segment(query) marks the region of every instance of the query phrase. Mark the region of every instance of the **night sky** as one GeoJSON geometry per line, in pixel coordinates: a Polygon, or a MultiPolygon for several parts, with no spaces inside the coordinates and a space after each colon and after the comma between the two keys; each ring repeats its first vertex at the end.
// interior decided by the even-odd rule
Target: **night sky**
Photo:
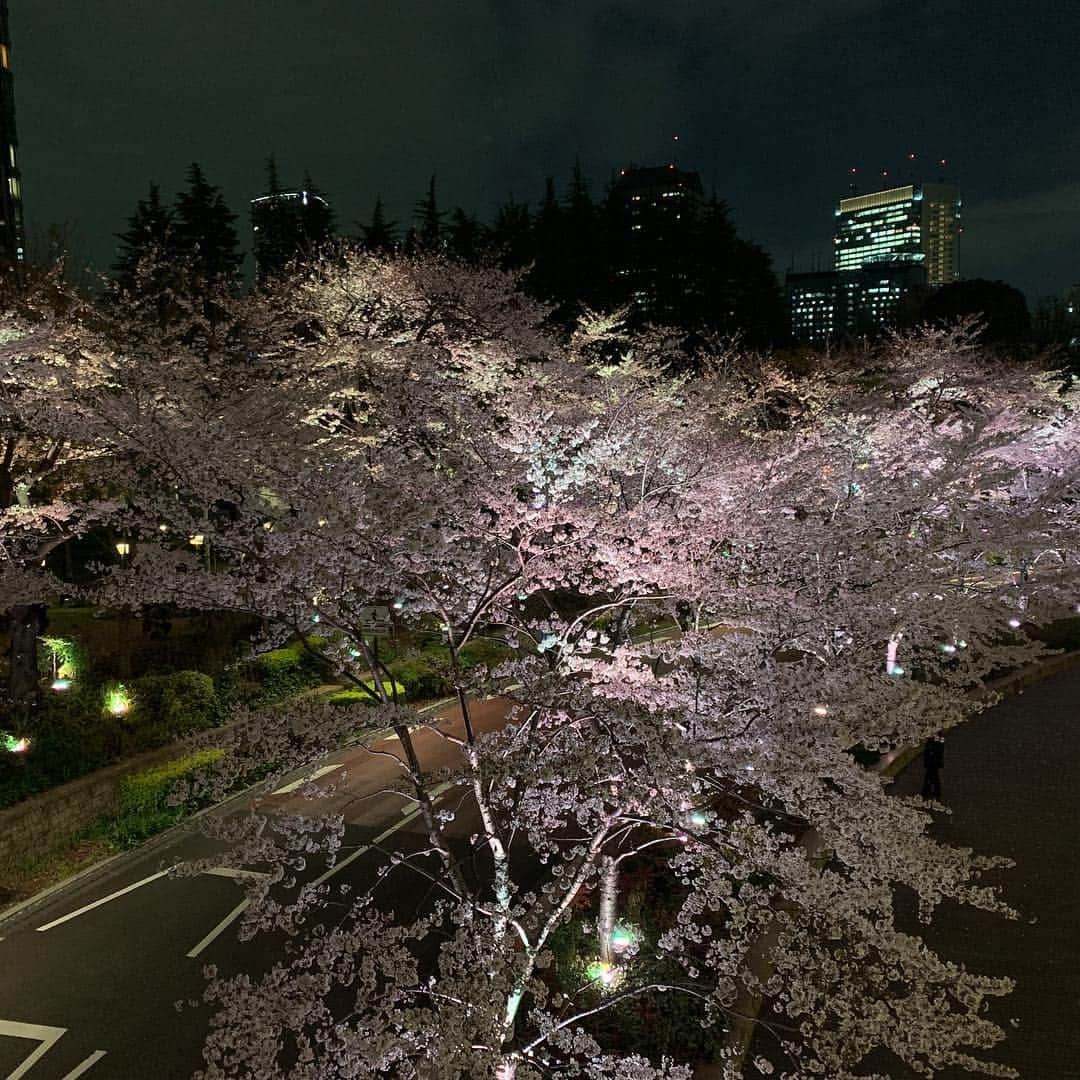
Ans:
{"type": "Polygon", "coordinates": [[[401,224],[435,172],[443,206],[461,204],[487,218],[508,194],[536,204],[548,173],[563,183],[577,155],[599,194],[614,168],[676,160],[729,202],[739,231],[771,252],[777,272],[830,267],[833,207],[855,165],[868,188],[882,169],[904,180],[906,154],[949,159],[948,174],[961,183],[965,215],[960,268],[965,277],[1001,278],[1025,290],[1030,302],[1080,281],[1080,68],[1076,53],[1078,0],[1046,0],[1025,4],[997,0],[623,0],[10,0],[23,185],[32,253],[49,223],[74,224],[74,257],[106,266],[113,259],[115,233],[154,179],[171,198],[193,159],[223,188],[247,243],[247,200],[261,192],[266,155],[275,151],[284,183],[299,184],[306,169],[328,194],[343,232],[369,216],[377,192],[401,224]]]}

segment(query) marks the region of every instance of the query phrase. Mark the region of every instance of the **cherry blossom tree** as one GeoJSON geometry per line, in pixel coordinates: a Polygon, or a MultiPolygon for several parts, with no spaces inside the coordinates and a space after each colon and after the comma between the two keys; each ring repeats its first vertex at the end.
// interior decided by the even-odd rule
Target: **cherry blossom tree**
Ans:
{"type": "MultiPolygon", "coordinates": [[[[1040,654],[1022,628],[1073,609],[1076,585],[1078,429],[1071,400],[1047,373],[996,364],[978,354],[965,327],[894,339],[861,366],[833,363],[800,382],[761,358],[728,356],[692,380],[667,375],[655,338],[625,339],[611,322],[591,320],[569,339],[552,338],[508,276],[438,262],[351,257],[252,298],[242,316],[244,363],[189,360],[174,344],[132,370],[117,340],[81,351],[115,353],[124,384],[79,398],[128,447],[125,503],[114,517],[137,542],[133,558],[95,587],[99,600],[250,611],[274,628],[266,642],[294,634],[375,700],[370,718],[395,732],[394,760],[401,794],[419,806],[427,843],[419,855],[390,850],[379,880],[357,892],[303,882],[342,853],[342,821],[321,816],[314,784],[309,815],[248,814],[214,824],[239,864],[277,867],[254,891],[244,931],[287,930],[293,945],[264,977],[215,976],[206,997],[220,1007],[207,1044],[205,1076],[321,1077],[689,1077],[691,1063],[629,1055],[602,1041],[594,1020],[623,1002],[679,994],[697,1003],[703,1024],[722,1023],[745,986],[767,995],[778,1018],[758,1044],[759,1071],[852,1078],[870,1051],[885,1049],[928,1076],[949,1065],[1006,1077],[979,1055],[1003,1036],[984,1006],[1010,989],[1007,977],[970,972],[931,951],[897,913],[896,887],[913,890],[924,922],[944,899],[1012,915],[984,875],[1002,861],[946,847],[928,835],[932,805],[895,796],[853,754],[914,744],[973,715],[993,699],[971,695],[994,672],[1040,654]],[[371,610],[394,607],[409,626],[442,634],[461,723],[424,721],[397,699],[371,638],[371,610]],[[679,886],[679,913],[653,947],[677,975],[657,980],[630,947],[613,949],[621,863],[646,857],[663,864],[679,886]],[[591,896],[599,965],[571,990],[552,974],[553,941],[591,896]],[[468,670],[461,651],[480,635],[509,642],[515,657],[490,675],[468,670]],[[411,875],[429,894],[416,915],[388,910],[381,893],[388,875],[411,875]],[[473,703],[488,691],[508,693],[505,724],[481,732],[473,703]],[[450,767],[425,762],[413,732],[418,723],[453,752],[450,767]],[[758,984],[746,957],[770,929],[773,975],[758,984]],[[449,810],[432,800],[433,784],[453,784],[449,810]],[[631,633],[633,625],[673,627],[653,641],[631,633]],[[616,350],[622,362],[597,368],[588,357],[616,350]]],[[[246,719],[208,790],[229,785],[253,757],[282,769],[316,761],[346,733],[348,719],[310,700],[246,719]]]]}

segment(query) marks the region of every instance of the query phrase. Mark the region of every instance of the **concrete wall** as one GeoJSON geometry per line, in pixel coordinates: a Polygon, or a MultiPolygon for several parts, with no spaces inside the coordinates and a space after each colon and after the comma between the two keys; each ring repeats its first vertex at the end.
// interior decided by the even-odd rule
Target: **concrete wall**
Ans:
{"type": "Polygon", "coordinates": [[[63,848],[73,836],[90,826],[101,816],[118,810],[120,782],[129,775],[143,771],[163,762],[182,757],[188,750],[183,742],[156,749],[89,774],[0,811],[0,878],[6,869],[63,848]]]}

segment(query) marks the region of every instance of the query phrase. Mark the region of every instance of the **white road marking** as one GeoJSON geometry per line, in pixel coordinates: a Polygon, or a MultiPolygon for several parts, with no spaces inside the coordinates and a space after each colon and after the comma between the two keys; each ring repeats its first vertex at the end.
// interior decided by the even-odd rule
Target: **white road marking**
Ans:
{"type": "MultiPolygon", "coordinates": [[[[455,786],[453,782],[444,782],[431,789],[428,793],[429,797],[432,801],[436,800],[439,796],[451,787],[455,786]]],[[[400,810],[403,815],[411,815],[418,808],[407,805],[400,810]]]]}
{"type": "Polygon", "coordinates": [[[272,796],[282,795],[291,793],[297,790],[309,782],[311,782],[333,771],[345,768],[344,763],[337,763],[322,767],[311,774],[285,785],[271,793],[272,796]]]}
{"type": "Polygon", "coordinates": [[[348,856],[338,862],[326,872],[318,877],[311,883],[312,887],[316,887],[363,855],[370,849],[370,845],[362,845],[354,851],[348,856]]]}
{"type": "Polygon", "coordinates": [[[41,1043],[15,1070],[8,1075],[7,1080],[19,1080],[52,1048],[68,1029],[64,1028],[0,1020],[0,1036],[6,1036],[37,1041],[41,1043]]]}
{"type": "MultiPolygon", "coordinates": [[[[44,932],[49,930],[113,900],[127,894],[168,874],[172,867],[152,875],[114,892],[46,924],[37,928],[37,932],[44,932]]],[[[13,1080],[10,1076],[7,1080],[13,1080]]]]}
{"type": "MultiPolygon", "coordinates": [[[[421,813],[420,807],[414,807],[403,812],[406,816],[400,821],[389,827],[373,839],[370,845],[362,845],[345,858],[341,860],[311,883],[313,887],[321,884],[342,870],[375,846],[407,825],[421,813]]],[[[447,789],[456,785],[447,782],[434,787],[428,794],[434,803],[447,789]]]]}
{"type": "Polygon", "coordinates": [[[229,867],[214,867],[205,871],[204,874],[235,879],[251,879],[260,880],[270,877],[269,873],[261,872],[229,867]]]}
{"type": "Polygon", "coordinates": [[[85,1073],[98,1061],[106,1055],[106,1051],[97,1050],[90,1055],[74,1069],[64,1076],[61,1080],[76,1080],[85,1073]]]}
{"type": "Polygon", "coordinates": [[[221,934],[231,923],[237,919],[250,904],[250,900],[246,898],[223,919],[192,949],[186,955],[190,958],[195,958],[221,934]]]}

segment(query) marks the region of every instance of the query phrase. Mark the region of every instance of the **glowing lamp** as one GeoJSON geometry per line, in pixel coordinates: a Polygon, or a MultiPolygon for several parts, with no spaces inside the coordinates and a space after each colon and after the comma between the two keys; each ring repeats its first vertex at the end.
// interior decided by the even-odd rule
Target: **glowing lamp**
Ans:
{"type": "Polygon", "coordinates": [[[13,735],[3,735],[3,741],[4,749],[12,753],[24,753],[30,748],[30,740],[25,737],[18,738],[13,735]]]}
{"type": "Polygon", "coordinates": [[[196,547],[202,547],[205,543],[205,536],[202,534],[196,534],[190,537],[189,542],[190,545],[196,547]]]}
{"type": "Polygon", "coordinates": [[[123,716],[129,712],[132,704],[131,696],[126,688],[122,685],[117,685],[106,692],[105,699],[105,710],[113,716],[123,716]]]}
{"type": "Polygon", "coordinates": [[[51,689],[55,691],[62,692],[68,690],[71,685],[71,680],[64,678],[55,678],[51,684],[51,689]]]}
{"type": "Polygon", "coordinates": [[[611,947],[616,953],[624,952],[632,947],[636,942],[637,938],[632,928],[622,923],[616,925],[611,935],[610,941],[611,947]]]}
{"type": "Polygon", "coordinates": [[[618,981],[621,974],[616,966],[603,960],[596,960],[586,968],[586,976],[592,981],[599,984],[605,989],[613,987],[618,981]]]}
{"type": "Polygon", "coordinates": [[[1020,627],[1021,623],[1019,619],[1013,617],[1008,620],[1008,624],[1011,628],[1016,629],[1020,627]]]}
{"type": "Polygon", "coordinates": [[[129,555],[131,551],[131,546],[129,542],[125,540],[121,540],[114,545],[117,552],[121,557],[125,557],[129,555]]]}
{"type": "Polygon", "coordinates": [[[820,717],[824,717],[829,714],[829,710],[827,706],[819,704],[814,706],[811,711],[812,711],[813,715],[820,717]]]}

